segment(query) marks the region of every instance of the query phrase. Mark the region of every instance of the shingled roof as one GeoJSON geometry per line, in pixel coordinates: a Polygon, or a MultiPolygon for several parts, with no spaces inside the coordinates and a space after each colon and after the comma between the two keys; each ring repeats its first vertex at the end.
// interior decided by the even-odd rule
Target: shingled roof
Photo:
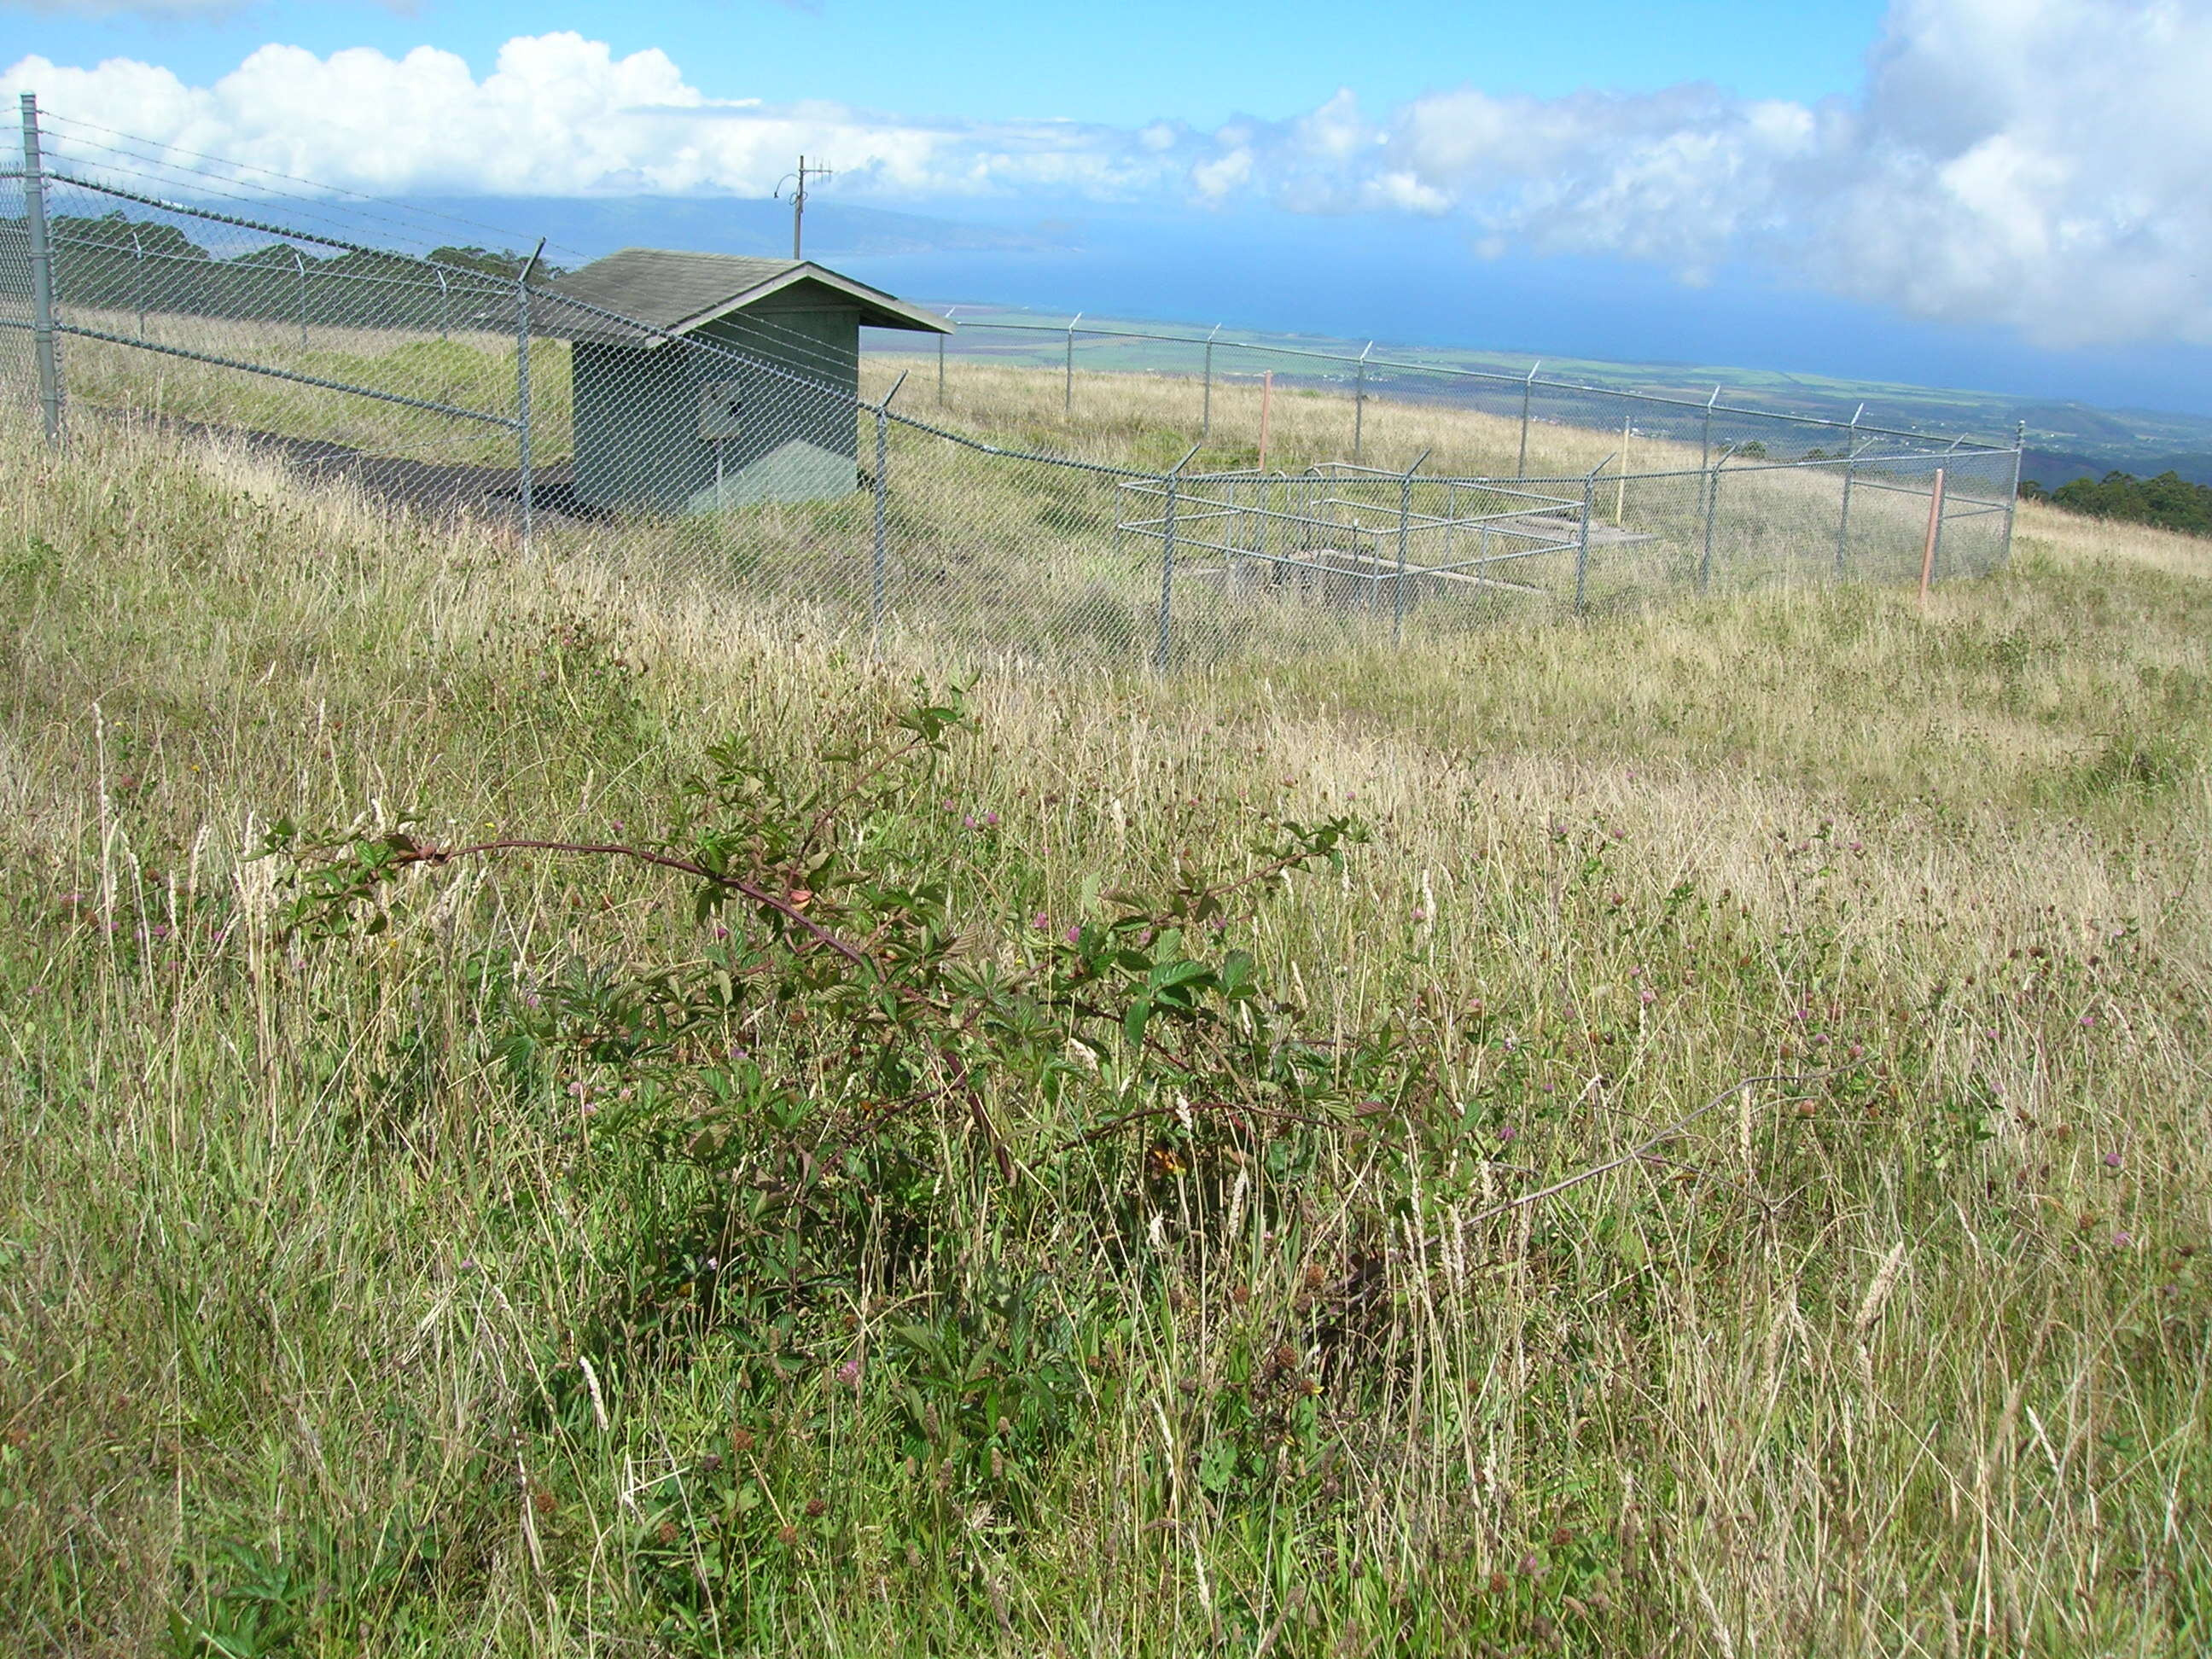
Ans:
{"type": "Polygon", "coordinates": [[[565,296],[647,325],[643,331],[577,313],[553,320],[544,331],[653,347],[665,337],[648,330],[679,336],[776,295],[788,295],[787,303],[811,299],[855,307],[864,326],[951,333],[951,322],[811,262],[635,247],[627,248],[543,285],[544,293],[565,296]],[[803,295],[788,293],[796,287],[815,290],[803,295]]]}

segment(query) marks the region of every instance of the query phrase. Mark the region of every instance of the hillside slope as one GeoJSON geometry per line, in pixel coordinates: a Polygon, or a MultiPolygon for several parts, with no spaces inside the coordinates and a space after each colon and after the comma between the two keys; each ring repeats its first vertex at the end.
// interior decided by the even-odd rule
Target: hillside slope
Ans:
{"type": "MultiPolygon", "coordinates": [[[[604,853],[515,851],[406,873],[351,921],[287,931],[291,878],[331,866],[257,856],[270,832],[670,846],[851,769],[937,681],[926,661],[868,662],[810,623],[387,517],[235,449],[87,423],[59,460],[15,422],[0,432],[0,832],[7,854],[0,1152],[0,1626],[40,1653],[1699,1651],[2175,1653],[2210,1639],[2212,1122],[2207,1118],[2212,595],[2203,544],[2024,509],[2013,569],[1942,591],[1781,591],[1573,625],[1496,630],[1423,655],[1301,659],[1214,679],[984,673],[960,728],[819,809],[836,888],[740,836],[724,852],[781,872],[782,904],[694,911],[694,879],[604,853]],[[1146,963],[1249,956],[1261,997],[1054,1058],[1022,1030],[975,1028],[928,1051],[1036,1060],[855,1079],[847,1058],[947,986],[1020,986],[1192,870],[1199,890],[1340,812],[1360,821],[1341,858],[1115,937],[1146,963]],[[801,919],[836,928],[875,884],[959,934],[905,981],[823,956],[801,919]],[[711,799],[679,785],[738,766],[711,799]]],[[[1096,995],[1165,996],[1169,981],[1105,963],[1096,995]]]]}

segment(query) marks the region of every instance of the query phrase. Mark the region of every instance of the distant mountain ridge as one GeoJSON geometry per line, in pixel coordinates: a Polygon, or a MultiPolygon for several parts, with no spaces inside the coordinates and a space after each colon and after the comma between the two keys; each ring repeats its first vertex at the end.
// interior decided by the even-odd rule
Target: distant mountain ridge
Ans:
{"type": "Polygon", "coordinates": [[[2030,447],[2024,453],[2021,477],[2051,489],[2080,477],[2100,478],[2110,471],[2121,471],[2139,477],[2154,477],[2170,471],[2191,483],[2212,486],[2212,452],[2144,456],[2115,451],[2106,457],[2030,447]]]}
{"type": "MultiPolygon", "coordinates": [[[[765,256],[789,253],[793,216],[788,201],[727,197],[484,198],[412,199],[407,205],[470,222],[510,226],[517,237],[545,236],[553,246],[587,260],[629,246],[673,246],[699,252],[765,256]]],[[[1081,243],[1072,228],[1047,220],[1028,227],[977,223],[811,199],[804,220],[805,251],[810,258],[878,257],[937,252],[1029,252],[1074,251],[1081,243]]]]}
{"type": "MultiPolygon", "coordinates": [[[[2117,470],[2149,478],[2168,471],[2194,483],[2212,484],[2212,416],[2087,404],[2075,399],[1958,389],[1929,383],[1726,365],[1711,359],[1583,355],[1486,345],[1383,347],[1413,360],[1518,375],[1540,356],[1545,377],[1703,401],[1717,384],[1728,403],[1847,422],[1861,404],[1868,423],[2008,444],[2021,422],[2027,429],[2022,475],[2050,487],[2117,470]]],[[[1160,228],[1088,214],[1012,223],[966,219],[969,204],[952,204],[946,217],[846,204],[832,189],[807,207],[805,252],[920,302],[959,301],[962,315],[1063,320],[1066,313],[1031,310],[1053,289],[1097,323],[1112,315],[1153,319],[1138,325],[1202,337],[1220,317],[1181,325],[1190,274],[1170,261],[1216,252],[1179,228],[1165,240],[1160,228]],[[1117,275],[1126,289],[1133,270],[1138,286],[1117,307],[1110,297],[1117,275]]],[[[445,243],[526,251],[543,234],[549,260],[571,267],[630,245],[763,256],[788,254],[791,223],[789,202],[732,196],[444,196],[368,204],[405,216],[400,222],[334,201],[337,216],[362,212],[356,236],[373,246],[445,243]]],[[[1379,337],[1392,313],[1370,289],[1376,273],[1363,267],[1336,270],[1304,246],[1261,241],[1237,251],[1270,271],[1293,268],[1357,311],[1379,337]]],[[[1522,306],[1492,319],[1490,339],[1572,337],[1569,329],[1522,306]]],[[[1357,356],[1362,339],[1310,331],[1253,330],[1246,334],[1357,356]]],[[[1232,299],[1249,314],[1281,310],[1286,296],[1243,286],[1232,299]]],[[[1758,341],[1734,330],[1706,345],[1755,360],[1758,341]]],[[[1164,350],[1158,368],[1182,373],[1187,351],[1164,350]]],[[[1438,278],[1421,291],[1443,293],[1449,284],[1438,278]]]]}

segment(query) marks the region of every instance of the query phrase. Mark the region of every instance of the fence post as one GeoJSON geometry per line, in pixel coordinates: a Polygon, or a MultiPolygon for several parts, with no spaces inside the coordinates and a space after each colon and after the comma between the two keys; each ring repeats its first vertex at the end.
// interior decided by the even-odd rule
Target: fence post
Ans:
{"type": "Polygon", "coordinates": [[[1699,569],[1698,586],[1700,592],[1709,591],[1713,560],[1713,549],[1717,503],[1717,488],[1720,473],[1735,447],[1731,444],[1705,473],[1707,498],[1703,550],[1699,569]]]}
{"type": "Polygon", "coordinates": [[[1926,612],[1929,589],[1942,528],[1946,477],[1945,469],[1938,467],[1934,471],[1919,587],[1919,608],[1923,617],[1926,612]]]}
{"type": "Polygon", "coordinates": [[[542,237],[516,279],[518,295],[517,325],[517,386],[519,469],[518,490],[522,518],[522,538],[525,553],[531,550],[534,528],[534,483],[532,461],[532,412],[531,397],[531,326],[529,282],[546,241],[542,237]]]}
{"type": "MultiPolygon", "coordinates": [[[[937,382],[936,395],[938,406],[942,408],[945,399],[945,342],[948,336],[940,332],[937,338],[937,382]]],[[[945,320],[949,323],[957,307],[949,307],[945,313],[945,320]]]]}
{"type": "Polygon", "coordinates": [[[886,407],[879,406],[875,412],[875,465],[873,480],[873,507],[870,623],[872,652],[878,649],[885,597],[887,500],[888,417],[886,407]]]}
{"type": "Polygon", "coordinates": [[[296,247],[290,247],[290,251],[295,264],[295,278],[301,349],[306,351],[309,346],[307,279],[303,258],[296,247]]]}
{"type": "Polygon", "coordinates": [[[1370,339],[1358,362],[1355,390],[1355,421],[1353,460],[1358,463],[1362,458],[1364,417],[1364,385],[1367,356],[1371,352],[1373,343],[1370,339]]]}
{"type": "Polygon", "coordinates": [[[1204,348],[1201,440],[1210,438],[1211,411],[1212,368],[1214,337],[1218,334],[1223,325],[1218,322],[1206,338],[1204,348]]]}
{"type": "MultiPolygon", "coordinates": [[[[1263,556],[1269,556],[1271,548],[1287,553],[1292,532],[1291,526],[1294,495],[1289,475],[1279,471],[1273,477],[1272,492],[1263,486],[1260,500],[1267,515],[1260,525],[1257,544],[1263,556]],[[1270,499],[1275,503],[1272,509],[1267,506],[1270,499]]],[[[1263,557],[1260,573],[1253,578],[1254,581],[1278,568],[1263,557]]]]}
{"type": "Polygon", "coordinates": [[[1431,452],[1425,450],[1401,477],[1400,514],[1397,533],[1397,567],[1394,586],[1393,643],[1401,639],[1406,606],[1405,585],[1407,571],[1411,494],[1413,477],[1431,452]]]}
{"type": "Polygon", "coordinates": [[[2024,459],[2026,422],[2022,421],[2017,424],[2011,477],[2011,485],[2006,505],[2002,540],[1998,560],[1999,568],[2008,568],[2016,509],[2024,459]]]}
{"type": "Polygon", "coordinates": [[[34,353],[45,434],[50,446],[59,447],[64,441],[62,393],[57,345],[57,328],[52,252],[48,232],[40,130],[34,93],[21,94],[24,185],[31,270],[34,353]]]}
{"type": "Polygon", "coordinates": [[[1541,365],[1541,360],[1536,360],[1524,380],[1520,421],[1519,449],[1516,476],[1526,477],[1528,470],[1528,456],[1530,416],[1530,399],[1534,382],[1541,365]]]}
{"type": "Polygon", "coordinates": [[[1936,482],[1939,509],[1936,514],[1935,555],[1938,566],[1942,556],[1942,542],[1948,516],[1941,510],[1942,495],[1946,493],[1947,483],[1944,469],[1939,469],[1936,482]]]}
{"type": "Polygon", "coordinates": [[[1172,629],[1173,592],[1177,480],[1175,471],[1166,476],[1163,527],[1163,577],[1155,656],[1155,671],[1165,672],[1170,661],[1172,629]]]}
{"type": "Polygon", "coordinates": [[[434,269],[438,280],[441,296],[439,313],[440,321],[439,329],[441,342],[449,339],[450,320],[450,305],[448,283],[443,268],[434,269]]]}
{"type": "Polygon", "coordinates": [[[1620,459],[1620,465],[1616,484],[1616,496],[1613,520],[1616,528],[1622,527],[1625,515],[1625,501],[1628,446],[1632,432],[1632,405],[1624,415],[1620,459]]]}
{"type": "Polygon", "coordinates": [[[141,338],[145,337],[147,319],[147,302],[144,250],[136,223],[131,226],[131,237],[134,252],[137,320],[141,338]]]}
{"type": "Polygon", "coordinates": [[[873,503],[870,625],[872,653],[878,650],[885,603],[887,572],[888,409],[907,375],[902,369],[875,410],[875,464],[872,483],[873,503]]]}
{"type": "Polygon", "coordinates": [[[1856,427],[1865,408],[1863,402],[1855,413],[1848,431],[1835,562],[1835,574],[1838,581],[1846,578],[1849,522],[1855,474],[1856,447],[1856,427]]]}
{"type": "Polygon", "coordinates": [[[1067,327],[1064,379],[1064,415],[1072,415],[1072,386],[1073,343],[1077,325],[1084,313],[1079,312],[1071,320],[1067,327]]]}
{"type": "Polygon", "coordinates": [[[1578,616],[1583,612],[1585,606],[1590,520],[1594,507],[1595,479],[1604,463],[1585,475],[1581,516],[1578,526],[1574,612],[1578,616]]]}
{"type": "Polygon", "coordinates": [[[1271,405],[1273,370],[1263,371],[1262,394],[1257,465],[1259,469],[1265,471],[1269,437],[1269,425],[1271,405]]]}
{"type": "Polygon", "coordinates": [[[1176,524],[1177,489],[1181,473],[1199,449],[1195,444],[1164,477],[1164,513],[1163,521],[1163,574],[1155,658],[1155,671],[1164,672],[1170,665],[1173,625],[1173,601],[1176,524]]]}
{"type": "Polygon", "coordinates": [[[1706,470],[1711,465],[1711,428],[1714,408],[1722,388],[1717,385],[1704,410],[1702,424],[1700,470],[1706,470]]]}

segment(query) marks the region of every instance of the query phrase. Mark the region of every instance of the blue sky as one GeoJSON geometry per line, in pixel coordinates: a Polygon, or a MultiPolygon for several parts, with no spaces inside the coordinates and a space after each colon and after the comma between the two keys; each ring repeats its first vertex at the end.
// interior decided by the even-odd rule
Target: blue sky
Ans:
{"type": "Polygon", "coordinates": [[[498,197],[512,218],[551,218],[554,198],[763,198],[802,149],[839,167],[823,199],[974,222],[1064,225],[1087,255],[997,261],[975,251],[900,269],[916,293],[1194,319],[1243,306],[1239,325],[1899,378],[2212,411],[2212,0],[1828,0],[1792,7],[1725,0],[1496,6],[1431,0],[1365,10],[1314,3],[1041,7],[850,0],[647,7],[198,0],[0,0],[0,83],[37,89],[49,108],[155,141],[393,198],[498,197]]]}
{"type": "Polygon", "coordinates": [[[670,51],[709,96],[787,101],[825,98],[867,107],[978,119],[1054,117],[1133,125],[1166,117],[1211,127],[1241,113],[1281,119],[1318,106],[1343,86],[1384,105],[1469,81],[1494,92],[1555,96],[1589,88],[1645,90],[1703,79],[1748,96],[1809,100],[1851,89],[1885,9],[1871,0],[1753,7],[1735,0],[1581,0],[1549,15],[1528,5],[1415,0],[1373,9],[1299,0],[1267,6],[1126,0],[1109,7],[1011,6],[979,0],[821,0],[817,5],[760,0],[624,6],[431,1],[392,8],[356,0],[213,7],[179,1],[143,10],[70,3],[9,8],[0,60],[30,52],[75,64],[119,55],[166,65],[194,83],[213,81],[262,44],[279,40],[324,55],[345,47],[372,46],[394,57],[428,41],[460,56],[481,76],[508,39],[568,30],[608,43],[619,56],[654,46],[670,51]]]}

